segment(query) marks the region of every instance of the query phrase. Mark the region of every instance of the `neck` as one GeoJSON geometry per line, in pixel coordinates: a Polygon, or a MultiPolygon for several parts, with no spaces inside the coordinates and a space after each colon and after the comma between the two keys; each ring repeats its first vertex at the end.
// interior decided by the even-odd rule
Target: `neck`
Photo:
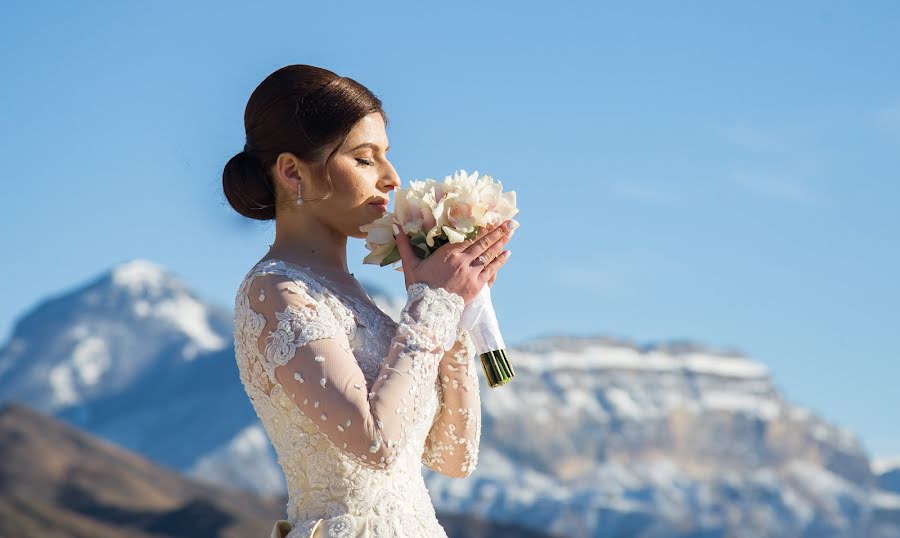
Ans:
{"type": "Polygon", "coordinates": [[[267,256],[283,259],[290,262],[340,274],[350,274],[347,265],[347,236],[338,232],[312,216],[301,214],[295,214],[286,219],[276,220],[276,231],[275,238],[267,256]]]}

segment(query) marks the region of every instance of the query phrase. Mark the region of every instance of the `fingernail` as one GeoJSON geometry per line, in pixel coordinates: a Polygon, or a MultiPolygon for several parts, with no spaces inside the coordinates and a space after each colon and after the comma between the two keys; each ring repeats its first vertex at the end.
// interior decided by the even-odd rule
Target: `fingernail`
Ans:
{"type": "Polygon", "coordinates": [[[511,220],[507,222],[506,226],[508,230],[515,230],[519,225],[518,221],[511,220]]]}

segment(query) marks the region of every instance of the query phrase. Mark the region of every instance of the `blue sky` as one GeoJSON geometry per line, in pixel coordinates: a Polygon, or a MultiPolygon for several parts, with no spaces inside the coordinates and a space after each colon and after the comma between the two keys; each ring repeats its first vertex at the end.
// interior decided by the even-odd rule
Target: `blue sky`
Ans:
{"type": "MultiPolygon", "coordinates": [[[[390,119],[391,160],[404,180],[442,177],[460,168],[490,174],[518,194],[521,227],[509,247],[513,253],[491,293],[508,344],[552,333],[601,334],[643,341],[689,338],[716,347],[735,347],[769,366],[786,396],[859,435],[873,456],[900,454],[900,389],[900,355],[896,341],[900,320],[900,211],[900,4],[893,2],[628,2],[463,2],[427,7],[423,3],[177,2],[7,3],[0,24],[0,121],[2,125],[0,201],[2,236],[0,330],[5,341],[16,318],[41,300],[80,284],[116,264],[138,256],[163,264],[209,300],[230,307],[238,281],[271,243],[274,226],[246,220],[229,209],[221,192],[221,167],[244,143],[242,112],[250,93],[267,74],[284,65],[301,62],[322,66],[366,84],[383,100],[390,119]]],[[[351,243],[350,268],[361,278],[402,294],[401,273],[361,264],[366,251],[360,241],[351,243]]]]}

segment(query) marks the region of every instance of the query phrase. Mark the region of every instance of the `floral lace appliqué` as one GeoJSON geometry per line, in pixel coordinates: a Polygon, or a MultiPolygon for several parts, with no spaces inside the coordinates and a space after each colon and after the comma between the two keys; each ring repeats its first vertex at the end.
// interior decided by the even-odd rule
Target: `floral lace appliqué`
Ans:
{"type": "MultiPolygon", "coordinates": [[[[287,519],[294,527],[289,536],[307,537],[316,527],[338,538],[396,536],[448,538],[437,518],[422,476],[423,463],[459,477],[472,470],[477,459],[477,439],[471,436],[480,430],[480,411],[471,400],[457,400],[459,394],[477,394],[477,371],[468,338],[456,325],[464,306],[462,296],[418,282],[408,287],[409,298],[398,323],[379,310],[349,301],[308,271],[274,259],[255,266],[242,281],[235,299],[235,350],[241,381],[274,449],[288,485],[287,519]],[[337,432],[363,427],[314,405],[316,397],[292,399],[273,375],[277,366],[287,364],[300,346],[324,338],[342,343],[355,356],[365,381],[343,388],[368,397],[396,336],[401,337],[413,380],[408,393],[401,394],[396,415],[409,424],[398,439],[376,438],[373,452],[383,444],[403,447],[389,466],[349,455],[345,447],[331,441],[312,418],[319,419],[337,432]],[[249,294],[256,278],[266,275],[279,275],[290,279],[291,289],[312,299],[309,307],[278,310],[269,317],[251,307],[251,296],[261,307],[273,304],[272,292],[249,294]],[[300,411],[303,399],[315,416],[300,411]],[[445,345],[455,339],[455,344],[448,352],[445,345]],[[268,335],[262,335],[266,327],[274,327],[268,335]],[[260,338],[265,342],[263,353],[259,348],[260,338]]],[[[332,385],[324,386],[314,370],[293,378],[310,390],[334,390],[332,385]]]]}

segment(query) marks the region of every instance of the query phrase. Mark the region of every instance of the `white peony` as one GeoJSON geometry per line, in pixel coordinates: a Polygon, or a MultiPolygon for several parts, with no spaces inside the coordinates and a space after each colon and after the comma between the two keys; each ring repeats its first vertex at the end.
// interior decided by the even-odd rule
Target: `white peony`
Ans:
{"type": "MultiPolygon", "coordinates": [[[[392,260],[384,261],[391,253],[397,249],[394,233],[399,233],[399,228],[396,223],[394,215],[386,212],[383,216],[369,224],[361,226],[359,230],[367,232],[366,247],[370,252],[364,259],[362,263],[369,264],[377,264],[383,266],[393,262],[392,260]]],[[[399,250],[395,253],[399,257],[399,250]]],[[[402,270],[402,268],[394,268],[398,270],[402,270]]]]}
{"type": "Polygon", "coordinates": [[[477,171],[470,175],[461,169],[441,182],[431,179],[411,181],[408,188],[395,190],[394,213],[387,213],[372,223],[363,226],[359,229],[367,232],[366,247],[370,252],[364,259],[364,263],[386,265],[400,260],[394,237],[401,230],[407,234],[413,246],[420,250],[423,258],[447,242],[457,243],[476,235],[479,229],[496,225],[517,214],[515,191],[502,192],[502,183],[487,175],[479,176],[477,171]]]}
{"type": "MultiPolygon", "coordinates": [[[[408,188],[395,190],[395,211],[359,228],[367,233],[365,246],[370,251],[363,263],[385,265],[401,260],[394,235],[404,232],[423,259],[446,243],[458,243],[477,235],[480,229],[496,226],[509,218],[515,227],[519,225],[512,217],[518,213],[515,191],[503,192],[502,183],[487,175],[479,176],[477,171],[470,175],[463,169],[439,182],[432,179],[411,181],[408,188]]],[[[480,292],[464,309],[460,325],[469,332],[491,387],[501,386],[512,379],[514,372],[506,354],[505,347],[491,302],[489,286],[483,286],[480,292]]],[[[454,335],[443,344],[446,350],[450,348],[454,335]]],[[[402,264],[394,268],[402,272],[402,264]]]]}

